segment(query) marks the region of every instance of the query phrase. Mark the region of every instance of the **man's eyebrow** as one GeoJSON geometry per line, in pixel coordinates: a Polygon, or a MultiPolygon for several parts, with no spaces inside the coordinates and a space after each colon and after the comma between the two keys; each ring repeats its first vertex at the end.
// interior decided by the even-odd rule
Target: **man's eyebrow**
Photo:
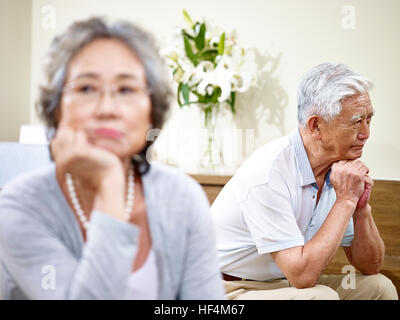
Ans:
{"type": "MultiPolygon", "coordinates": [[[[355,122],[363,118],[363,115],[361,114],[357,114],[353,116],[350,120],[351,122],[355,122]]],[[[372,117],[374,115],[374,111],[370,112],[367,116],[367,118],[372,117]]]]}
{"type": "Polygon", "coordinates": [[[362,119],[362,115],[361,114],[357,114],[353,116],[350,120],[350,122],[355,122],[361,119],[362,119]]]}

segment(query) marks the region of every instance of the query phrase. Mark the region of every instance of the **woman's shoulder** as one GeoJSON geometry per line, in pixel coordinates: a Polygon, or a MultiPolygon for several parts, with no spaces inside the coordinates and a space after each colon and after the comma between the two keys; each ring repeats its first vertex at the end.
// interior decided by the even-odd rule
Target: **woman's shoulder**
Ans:
{"type": "Polygon", "coordinates": [[[146,175],[145,179],[151,183],[147,184],[152,188],[159,189],[165,197],[182,198],[199,198],[203,199],[205,195],[204,191],[198,182],[190,176],[178,168],[169,166],[159,163],[151,163],[150,170],[146,175]]]}
{"type": "Polygon", "coordinates": [[[160,163],[151,163],[150,169],[148,173],[150,179],[156,182],[164,184],[167,182],[178,184],[182,184],[190,188],[196,188],[200,187],[197,181],[189,175],[178,168],[170,166],[160,163]]]}
{"type": "Polygon", "coordinates": [[[15,200],[21,203],[28,201],[31,205],[36,202],[39,203],[48,198],[50,189],[54,189],[55,175],[55,164],[52,163],[47,165],[19,175],[6,184],[0,193],[0,205],[6,200],[15,200]]]}

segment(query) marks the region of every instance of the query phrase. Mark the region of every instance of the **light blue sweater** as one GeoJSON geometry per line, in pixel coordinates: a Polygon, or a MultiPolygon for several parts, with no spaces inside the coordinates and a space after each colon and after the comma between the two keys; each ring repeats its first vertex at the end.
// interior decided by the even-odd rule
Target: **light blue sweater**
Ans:
{"type": "MultiPolygon", "coordinates": [[[[7,185],[0,194],[0,283],[1,287],[0,296],[4,299],[121,299],[127,282],[138,247],[139,228],[131,224],[115,219],[100,211],[93,211],[85,244],[77,221],[62,192],[56,179],[55,163],[20,176],[7,185]],[[45,283],[51,274],[54,278],[55,289],[45,283]]],[[[152,164],[148,173],[143,176],[143,185],[153,249],[155,253],[158,272],[158,299],[224,299],[224,292],[217,261],[214,229],[210,218],[208,201],[200,185],[192,179],[174,168],[152,164]]]]}

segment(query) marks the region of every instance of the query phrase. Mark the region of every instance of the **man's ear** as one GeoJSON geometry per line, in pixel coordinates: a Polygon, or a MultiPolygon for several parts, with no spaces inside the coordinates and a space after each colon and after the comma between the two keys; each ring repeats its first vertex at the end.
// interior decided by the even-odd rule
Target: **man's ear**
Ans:
{"type": "Polygon", "coordinates": [[[322,118],[317,115],[313,115],[309,117],[307,121],[307,127],[312,136],[317,140],[320,140],[321,138],[321,122],[322,118]]]}

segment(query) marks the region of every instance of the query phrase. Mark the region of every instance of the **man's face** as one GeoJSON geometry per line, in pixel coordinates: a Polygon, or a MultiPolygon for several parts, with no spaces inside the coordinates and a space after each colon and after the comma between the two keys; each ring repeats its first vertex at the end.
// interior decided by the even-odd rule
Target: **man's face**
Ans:
{"type": "Polygon", "coordinates": [[[361,157],[364,146],[370,134],[370,124],[373,114],[373,110],[370,99],[369,94],[365,93],[366,94],[360,94],[347,98],[342,101],[342,110],[336,118],[327,122],[323,120],[321,128],[322,140],[322,147],[336,160],[346,160],[355,159],[361,157]]]}

